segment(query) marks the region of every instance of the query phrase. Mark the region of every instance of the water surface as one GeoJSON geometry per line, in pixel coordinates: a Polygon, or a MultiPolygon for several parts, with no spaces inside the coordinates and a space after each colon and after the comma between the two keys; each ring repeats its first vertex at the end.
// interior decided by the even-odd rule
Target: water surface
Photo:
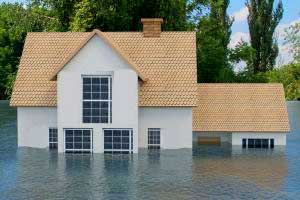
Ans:
{"type": "Polygon", "coordinates": [[[8,107],[7,102],[0,100],[0,199],[251,199],[300,199],[300,106],[300,102],[288,102],[288,108],[292,132],[288,135],[286,148],[276,148],[272,150],[241,150],[230,145],[214,146],[194,146],[193,150],[189,149],[173,150],[164,150],[160,152],[151,152],[141,149],[138,155],[105,155],[101,154],[85,155],[58,154],[45,149],[17,148],[16,110],[8,107]]]}

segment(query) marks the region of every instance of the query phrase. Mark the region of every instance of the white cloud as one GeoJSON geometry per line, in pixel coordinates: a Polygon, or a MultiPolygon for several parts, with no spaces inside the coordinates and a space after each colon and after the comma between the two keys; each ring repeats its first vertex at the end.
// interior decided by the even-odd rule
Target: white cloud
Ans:
{"type": "Polygon", "coordinates": [[[246,6],[242,8],[238,11],[233,13],[232,16],[233,17],[234,17],[236,23],[239,22],[247,21],[246,20],[249,14],[248,8],[246,6]]]}
{"type": "Polygon", "coordinates": [[[228,46],[230,47],[228,48],[233,48],[241,41],[250,42],[250,37],[249,33],[241,32],[237,32],[231,35],[231,40],[228,46]]]}

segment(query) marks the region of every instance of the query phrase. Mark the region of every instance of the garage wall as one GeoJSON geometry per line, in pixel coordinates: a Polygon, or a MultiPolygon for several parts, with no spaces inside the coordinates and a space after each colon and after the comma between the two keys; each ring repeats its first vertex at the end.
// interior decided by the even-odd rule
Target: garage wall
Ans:
{"type": "Polygon", "coordinates": [[[169,107],[139,107],[139,142],[139,148],[147,148],[148,144],[148,128],[161,128],[161,148],[166,149],[192,148],[192,108],[188,107],[187,108],[169,107]]]}
{"type": "Polygon", "coordinates": [[[49,140],[48,131],[50,127],[57,127],[57,113],[56,108],[46,107],[17,107],[18,133],[18,146],[21,147],[47,148],[49,145],[49,140]]]}
{"type": "Polygon", "coordinates": [[[231,133],[225,132],[193,132],[193,140],[195,143],[198,139],[198,137],[219,137],[221,140],[221,142],[227,142],[231,143],[231,133]]]}

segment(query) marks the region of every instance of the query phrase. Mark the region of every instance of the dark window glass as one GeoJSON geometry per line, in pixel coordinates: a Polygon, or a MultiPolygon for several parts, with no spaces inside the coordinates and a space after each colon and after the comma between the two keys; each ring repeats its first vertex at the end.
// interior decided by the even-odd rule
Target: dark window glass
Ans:
{"type": "Polygon", "coordinates": [[[254,148],[255,140],[253,139],[248,139],[248,148],[254,148]]]}
{"type": "Polygon", "coordinates": [[[274,148],[274,139],[270,139],[270,148],[274,148]]]}
{"type": "Polygon", "coordinates": [[[268,148],[269,146],[269,140],[267,139],[262,139],[262,148],[268,148]]]}
{"type": "Polygon", "coordinates": [[[246,145],[246,143],[247,139],[242,139],[242,147],[245,148],[246,148],[247,143],[246,145]]]}
{"type": "Polygon", "coordinates": [[[255,139],[255,148],[261,148],[262,146],[262,140],[260,139],[255,139]]]}

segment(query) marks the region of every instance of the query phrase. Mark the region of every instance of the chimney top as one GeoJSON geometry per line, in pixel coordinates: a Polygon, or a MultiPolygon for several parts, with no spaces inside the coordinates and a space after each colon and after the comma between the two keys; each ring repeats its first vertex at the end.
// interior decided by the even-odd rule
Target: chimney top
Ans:
{"type": "Polygon", "coordinates": [[[142,18],[141,21],[143,25],[143,31],[144,37],[160,37],[161,31],[161,24],[163,23],[163,19],[161,18],[142,18]]]}

